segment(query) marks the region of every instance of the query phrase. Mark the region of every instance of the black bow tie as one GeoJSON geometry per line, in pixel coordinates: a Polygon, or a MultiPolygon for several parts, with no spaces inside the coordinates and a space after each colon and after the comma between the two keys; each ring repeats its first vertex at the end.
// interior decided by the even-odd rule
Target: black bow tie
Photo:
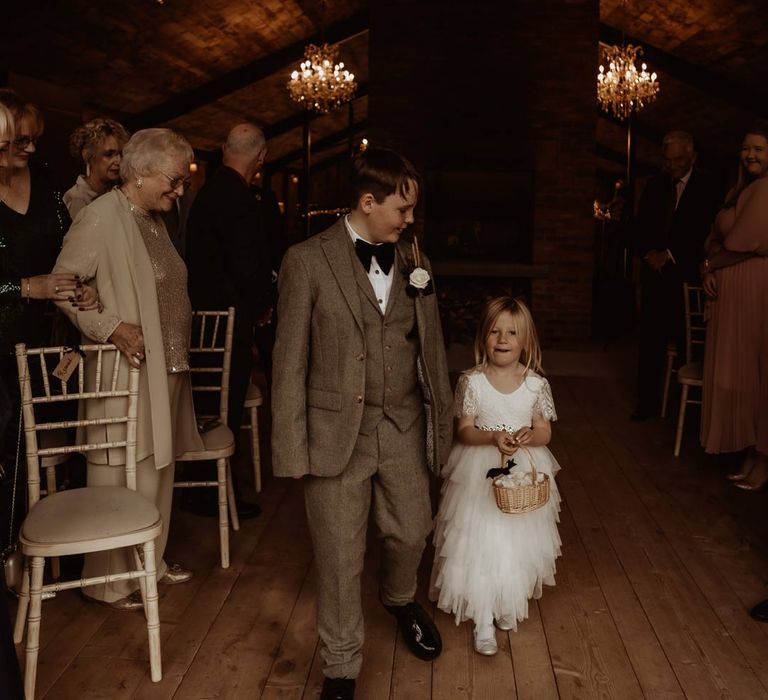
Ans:
{"type": "Polygon", "coordinates": [[[384,243],[377,245],[373,245],[362,239],[358,238],[355,242],[355,248],[357,255],[366,271],[370,271],[372,257],[376,257],[377,262],[384,274],[388,274],[394,262],[395,248],[394,243],[384,243]]]}

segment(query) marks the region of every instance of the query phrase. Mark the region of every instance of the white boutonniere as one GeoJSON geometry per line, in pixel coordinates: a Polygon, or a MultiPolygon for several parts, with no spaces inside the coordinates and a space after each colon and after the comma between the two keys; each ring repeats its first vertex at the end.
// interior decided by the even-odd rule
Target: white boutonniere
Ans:
{"type": "Polygon", "coordinates": [[[428,271],[420,267],[416,267],[410,272],[409,279],[410,285],[419,290],[425,290],[431,281],[428,271]]]}
{"type": "Polygon", "coordinates": [[[414,239],[411,246],[412,260],[412,267],[405,271],[407,276],[409,285],[405,292],[411,297],[431,295],[434,291],[430,274],[425,268],[421,267],[421,254],[419,249],[418,240],[414,234],[414,239]]]}

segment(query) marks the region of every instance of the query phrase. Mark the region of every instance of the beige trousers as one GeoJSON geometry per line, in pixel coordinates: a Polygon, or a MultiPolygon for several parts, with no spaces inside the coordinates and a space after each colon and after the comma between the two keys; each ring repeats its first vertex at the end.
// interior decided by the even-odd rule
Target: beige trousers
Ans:
{"type": "Polygon", "coordinates": [[[425,426],[423,417],[402,434],[389,419],[384,418],[370,435],[360,434],[348,466],[336,477],[305,477],[305,501],[319,579],[318,588],[318,631],[322,641],[323,672],[328,677],[356,678],[361,668],[364,631],[361,601],[361,583],[370,508],[383,542],[383,554],[380,578],[380,597],[387,605],[400,605],[412,601],[415,595],[417,571],[432,524],[428,471],[425,462],[425,426]]]}
{"type": "MultiPolygon", "coordinates": [[[[169,531],[173,491],[175,463],[157,470],[153,454],[137,463],[137,491],[148,500],[155,504],[160,513],[163,525],[161,534],[156,541],[156,555],[158,579],[165,574],[167,567],[163,559],[169,531]]],[[[174,442],[174,453],[179,454],[188,449],[194,449],[200,440],[195,424],[189,385],[189,373],[168,374],[172,424],[175,428],[174,434],[167,437],[174,442]]],[[[120,573],[135,569],[132,547],[86,554],[82,576],[85,578],[120,573]]],[[[119,465],[105,465],[87,462],[87,486],[126,486],[124,467],[119,465]]],[[[114,602],[139,589],[138,579],[83,588],[87,596],[107,602],[114,602]]]]}
{"type": "MultiPolygon", "coordinates": [[[[173,492],[174,474],[173,464],[161,469],[156,469],[153,455],[137,463],[137,492],[156,505],[162,518],[162,532],[155,542],[158,579],[165,574],[167,568],[163,556],[168,537],[173,492]]],[[[82,576],[85,578],[125,572],[136,569],[132,547],[122,548],[86,554],[82,576]]],[[[113,602],[125,597],[139,589],[138,579],[133,579],[83,588],[85,594],[93,598],[107,602],[113,602]]],[[[93,464],[89,462],[87,466],[87,482],[89,486],[125,486],[125,471],[120,467],[93,464]]]]}

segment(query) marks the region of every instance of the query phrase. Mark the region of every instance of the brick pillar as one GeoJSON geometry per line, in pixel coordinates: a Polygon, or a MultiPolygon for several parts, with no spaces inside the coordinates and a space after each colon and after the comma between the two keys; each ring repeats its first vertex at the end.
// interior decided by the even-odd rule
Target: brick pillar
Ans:
{"type": "Polygon", "coordinates": [[[591,334],[591,323],[594,229],[592,214],[595,168],[595,73],[598,60],[599,0],[539,1],[480,0],[473,3],[451,3],[440,0],[381,0],[371,4],[369,121],[372,143],[385,143],[404,151],[420,170],[458,169],[481,170],[485,167],[530,173],[534,184],[530,257],[518,260],[548,266],[549,276],[531,282],[531,300],[539,332],[546,343],[575,341],[591,334]]]}

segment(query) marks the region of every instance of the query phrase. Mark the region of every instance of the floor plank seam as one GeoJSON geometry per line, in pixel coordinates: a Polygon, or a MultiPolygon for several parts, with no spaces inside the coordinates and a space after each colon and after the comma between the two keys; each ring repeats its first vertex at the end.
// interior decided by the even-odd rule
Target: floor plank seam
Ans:
{"type": "MultiPolygon", "coordinates": [[[[643,613],[644,617],[678,684],[680,690],[684,693],[684,684],[663,643],[653,619],[630,573],[627,569],[615,540],[615,536],[611,534],[611,528],[606,526],[605,517],[595,505],[592,487],[584,482],[578,470],[574,470],[574,476],[582,486],[590,505],[611,548],[612,553],[631,589],[635,599],[643,613]]],[[[583,421],[589,425],[593,434],[597,436],[603,449],[611,458],[613,463],[625,480],[629,480],[612,450],[606,441],[601,428],[596,427],[593,422],[586,419],[583,421]]],[[[575,398],[581,394],[568,384],[568,390],[571,400],[581,408],[579,416],[586,416],[587,412],[586,407],[575,398]]],[[[643,502],[634,486],[630,482],[630,486],[636,499],[642,503],[643,509],[653,524],[658,525],[643,502]]],[[[639,684],[638,672],[633,663],[627,649],[623,635],[619,635],[634,672],[639,684]]],[[[569,457],[569,461],[574,464],[573,456],[569,450],[565,439],[560,439],[569,457]]],[[[615,613],[606,597],[606,603],[611,611],[611,616],[615,619],[615,613]]],[[[585,547],[585,552],[594,570],[594,563],[585,547]]]]}

